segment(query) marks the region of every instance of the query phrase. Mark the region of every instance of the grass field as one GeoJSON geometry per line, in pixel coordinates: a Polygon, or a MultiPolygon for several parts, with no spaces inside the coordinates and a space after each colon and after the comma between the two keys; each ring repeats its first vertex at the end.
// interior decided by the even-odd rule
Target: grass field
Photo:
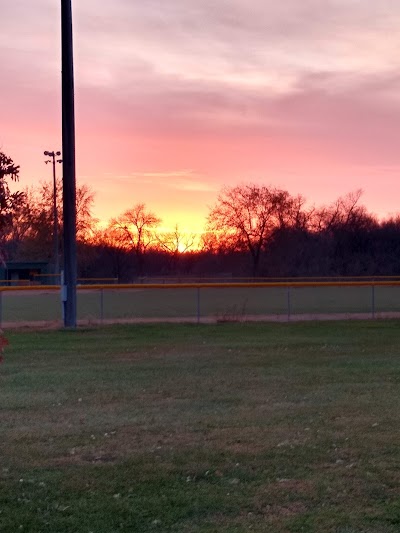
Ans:
{"type": "Polygon", "coordinates": [[[0,374],[0,531],[4,533],[27,532],[72,533],[155,532],[212,533],[282,532],[388,533],[400,531],[400,323],[396,321],[349,322],[282,324],[159,325],[120,326],[72,331],[15,331],[8,334],[10,342],[0,374]]]}
{"type": "MultiPolygon", "coordinates": [[[[339,286],[335,287],[313,287],[291,288],[289,293],[287,287],[251,288],[201,288],[199,291],[195,288],[109,290],[78,290],[78,319],[86,321],[106,320],[183,318],[197,320],[244,320],[254,317],[277,316],[284,317],[300,315],[318,316],[320,314],[348,314],[361,313],[372,315],[373,304],[372,287],[339,286]]],[[[2,323],[42,321],[56,321],[61,319],[61,309],[60,294],[56,292],[16,292],[4,293],[2,297],[2,323]]],[[[375,314],[391,312],[400,312],[400,286],[375,286],[374,291],[374,302],[375,314]]]]}

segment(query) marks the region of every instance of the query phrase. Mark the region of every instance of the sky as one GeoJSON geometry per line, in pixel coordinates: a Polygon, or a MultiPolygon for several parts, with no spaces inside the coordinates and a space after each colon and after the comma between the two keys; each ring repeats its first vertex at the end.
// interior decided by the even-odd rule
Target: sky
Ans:
{"type": "MultiPolygon", "coordinates": [[[[248,182],[284,188],[293,194],[302,194],[311,206],[331,203],[338,197],[362,188],[362,203],[380,218],[400,211],[400,4],[399,0],[181,0],[115,0],[106,3],[95,0],[73,0],[74,27],[77,183],[89,185],[96,192],[94,214],[104,223],[140,202],[163,219],[163,228],[172,229],[177,223],[182,232],[203,231],[206,216],[222,188],[248,182]]],[[[51,168],[45,165],[43,151],[61,149],[60,1],[53,0],[0,0],[2,27],[0,34],[0,149],[20,165],[20,188],[51,179],[51,168]]]]}

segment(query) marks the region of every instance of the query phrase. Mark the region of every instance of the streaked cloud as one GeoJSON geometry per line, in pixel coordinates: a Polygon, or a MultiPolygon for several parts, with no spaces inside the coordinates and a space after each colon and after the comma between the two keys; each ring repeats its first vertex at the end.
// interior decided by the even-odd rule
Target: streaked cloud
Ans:
{"type": "Polygon", "coordinates": [[[215,181],[213,182],[209,179],[193,170],[187,169],[172,171],[155,171],[133,172],[128,175],[109,175],[104,179],[108,179],[114,183],[142,185],[167,188],[188,192],[216,192],[219,188],[215,181]]]}
{"type": "MultiPolygon", "coordinates": [[[[190,204],[189,213],[196,210],[193,194],[204,203],[197,210],[203,214],[222,184],[250,180],[270,180],[315,200],[361,187],[374,210],[395,210],[392,174],[385,169],[400,167],[400,153],[397,146],[400,133],[400,59],[398,55],[400,44],[400,5],[397,0],[366,1],[354,0],[253,0],[249,3],[242,0],[115,0],[111,2],[74,1],[78,170],[98,192],[96,202],[101,216],[122,211],[134,200],[152,202],[161,210],[169,190],[172,199],[164,209],[190,204]],[[125,190],[132,184],[132,200],[125,190]],[[111,180],[115,188],[109,192],[111,180]]],[[[59,4],[51,0],[0,0],[3,24],[0,39],[0,57],[3,79],[0,89],[0,111],[2,119],[0,142],[22,166],[24,180],[43,178],[42,150],[60,143],[60,51],[59,4]]]]}

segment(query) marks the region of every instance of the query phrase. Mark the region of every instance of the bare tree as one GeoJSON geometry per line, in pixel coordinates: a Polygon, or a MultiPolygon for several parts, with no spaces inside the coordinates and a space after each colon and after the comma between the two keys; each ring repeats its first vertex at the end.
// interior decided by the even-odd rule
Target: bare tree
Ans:
{"type": "MultiPolygon", "coordinates": [[[[53,182],[41,182],[38,187],[25,189],[21,196],[19,204],[14,208],[13,217],[13,224],[9,227],[7,238],[13,251],[14,257],[22,260],[27,259],[50,259],[54,253],[53,246],[54,219],[53,202],[53,182]]],[[[94,201],[94,192],[86,185],[77,186],[77,236],[78,242],[87,242],[92,237],[98,220],[92,216],[92,208],[94,201]]],[[[62,211],[62,183],[60,179],[56,185],[56,197],[58,209],[57,223],[61,233],[63,228],[62,211]]]]}
{"type": "Polygon", "coordinates": [[[91,239],[90,244],[97,250],[96,265],[96,272],[100,271],[101,275],[105,275],[104,272],[107,272],[107,276],[111,276],[115,278],[122,279],[126,278],[126,274],[128,270],[129,259],[126,247],[121,240],[120,232],[110,225],[108,228],[97,228],[91,239]]]}
{"type": "Polygon", "coordinates": [[[178,223],[176,224],[173,232],[158,233],[156,236],[157,244],[159,249],[167,253],[170,259],[170,267],[172,271],[176,272],[178,267],[180,256],[192,249],[196,241],[196,235],[193,233],[182,233],[179,229],[178,223]]]}
{"type": "Polygon", "coordinates": [[[311,228],[314,235],[318,235],[320,242],[319,260],[326,259],[322,269],[326,273],[331,273],[335,275],[347,275],[354,272],[360,274],[367,273],[371,243],[371,236],[379,224],[375,217],[366,210],[365,206],[359,204],[362,193],[360,189],[339,198],[330,205],[315,210],[311,228]]]}
{"type": "Polygon", "coordinates": [[[365,207],[359,204],[359,201],[362,195],[362,190],[358,188],[358,190],[351,192],[344,196],[340,197],[334,202],[328,206],[324,206],[319,209],[315,210],[312,222],[312,230],[317,231],[331,232],[336,229],[346,227],[350,227],[355,224],[358,225],[365,217],[369,217],[365,207]]]}
{"type": "Polygon", "coordinates": [[[294,220],[298,219],[302,204],[299,196],[296,202],[288,192],[272,187],[260,186],[253,184],[245,184],[237,186],[224,188],[218,197],[217,202],[208,215],[207,224],[207,230],[215,233],[223,246],[239,251],[248,250],[251,256],[254,276],[258,274],[261,254],[262,250],[266,247],[270,238],[278,228],[293,224],[294,220]]]}
{"type": "Polygon", "coordinates": [[[156,235],[156,239],[160,249],[168,252],[174,254],[184,253],[190,250],[194,246],[196,239],[196,235],[193,233],[182,233],[179,229],[178,223],[176,224],[174,230],[171,232],[166,232],[160,233],[156,235]]]}
{"type": "Polygon", "coordinates": [[[221,251],[220,244],[221,244],[215,232],[209,230],[201,235],[199,245],[200,251],[203,253],[215,254],[221,251]]]}
{"type": "Polygon", "coordinates": [[[91,188],[87,184],[78,185],[76,192],[76,211],[77,209],[76,224],[77,240],[83,242],[90,241],[94,234],[98,220],[97,218],[93,217],[92,210],[93,207],[95,194],[91,188]]]}
{"type": "Polygon", "coordinates": [[[132,208],[126,211],[116,219],[112,219],[110,226],[116,231],[115,236],[119,243],[124,245],[128,249],[132,250],[136,257],[139,276],[143,275],[144,259],[146,250],[155,240],[154,229],[161,223],[161,219],[151,212],[146,210],[145,204],[139,203],[132,208]]]}

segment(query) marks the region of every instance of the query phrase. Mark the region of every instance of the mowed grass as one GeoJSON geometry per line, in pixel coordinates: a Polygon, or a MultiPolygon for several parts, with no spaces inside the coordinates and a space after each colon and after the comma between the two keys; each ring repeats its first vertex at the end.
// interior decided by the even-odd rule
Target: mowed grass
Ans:
{"type": "MultiPolygon", "coordinates": [[[[84,321],[141,319],[185,318],[195,320],[210,319],[219,321],[228,320],[244,320],[259,316],[286,316],[349,313],[364,313],[372,315],[374,310],[376,314],[384,312],[400,312],[400,286],[377,286],[373,288],[368,286],[292,287],[288,291],[287,287],[241,287],[221,288],[217,287],[196,289],[197,288],[129,289],[108,289],[101,291],[97,289],[79,289],[77,297],[77,307],[78,319],[84,321]]],[[[61,304],[59,291],[47,291],[44,287],[43,292],[5,292],[2,298],[2,323],[42,321],[53,322],[61,320],[61,304]]]]}
{"type": "Polygon", "coordinates": [[[8,333],[10,342],[0,374],[0,532],[109,532],[286,532],[387,533],[400,531],[400,321],[371,321],[334,323],[179,325],[120,326],[72,331],[17,331],[8,333]]]}

